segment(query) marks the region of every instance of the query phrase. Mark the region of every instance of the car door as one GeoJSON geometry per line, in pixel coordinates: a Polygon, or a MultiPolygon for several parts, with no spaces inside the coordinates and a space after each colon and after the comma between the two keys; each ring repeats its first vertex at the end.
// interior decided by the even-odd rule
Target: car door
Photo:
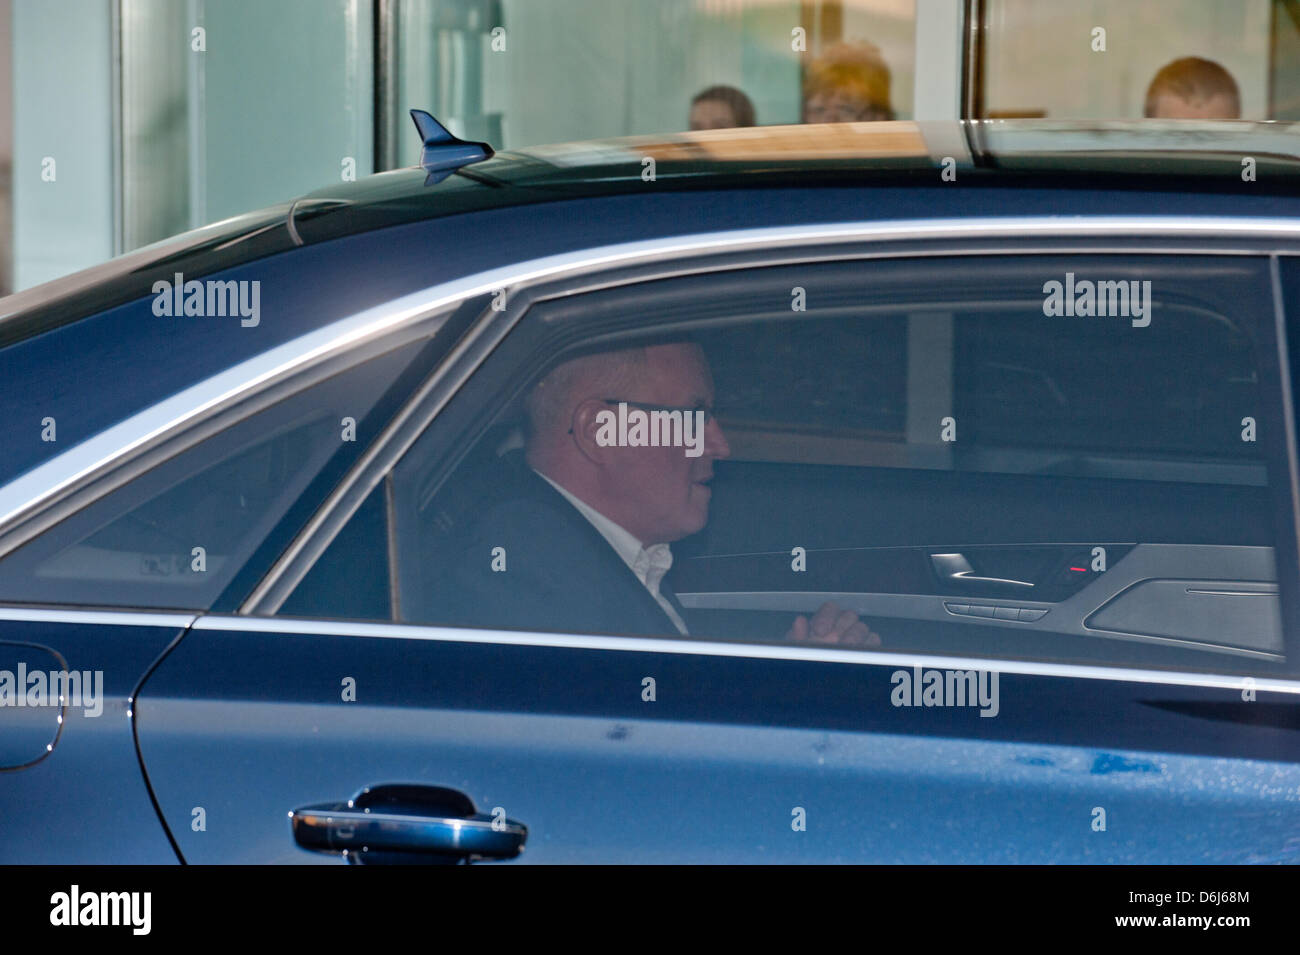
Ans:
{"type": "MultiPolygon", "coordinates": [[[[204,614],[150,675],[136,701],[140,753],[161,813],[185,860],[198,862],[429,861],[516,857],[523,861],[1227,862],[1296,860],[1300,847],[1294,801],[1300,786],[1293,674],[1295,538],[1269,260],[1261,257],[999,249],[997,254],[825,255],[820,259],[770,246],[747,262],[676,261],[663,268],[676,277],[599,275],[522,295],[422,391],[234,612],[204,614]],[[501,493],[499,467],[528,435],[519,426],[529,388],[581,350],[629,348],[686,334],[712,351],[719,420],[730,435],[731,458],[717,461],[714,510],[703,533],[677,544],[676,593],[690,620],[690,634],[507,628],[486,604],[474,619],[445,617],[448,578],[460,560],[496,574],[494,547],[465,556],[445,542],[501,493]],[[879,649],[849,649],[783,637],[792,618],[830,599],[860,614],[883,639],[879,649]]],[[[559,566],[581,566],[576,554],[554,553],[559,566]]]]}
{"type": "MultiPolygon", "coordinates": [[[[248,395],[228,413],[228,426],[202,441],[214,418],[199,422],[197,434],[179,433],[153,453],[154,465],[130,481],[109,470],[79,492],[82,504],[67,503],[68,516],[9,550],[0,564],[0,808],[5,834],[0,859],[26,863],[167,863],[177,856],[157,813],[136,750],[133,698],[143,676],[203,610],[222,607],[256,581],[341,475],[351,467],[412,388],[450,343],[426,331],[400,340],[355,346],[340,364],[328,362],[281,381],[279,401],[248,395]]],[[[453,321],[434,327],[454,335],[453,321]]]]}

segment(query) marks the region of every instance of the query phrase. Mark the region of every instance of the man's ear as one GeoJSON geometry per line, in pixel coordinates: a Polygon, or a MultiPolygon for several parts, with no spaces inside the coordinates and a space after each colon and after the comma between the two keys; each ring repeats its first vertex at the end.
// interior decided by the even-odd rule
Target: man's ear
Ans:
{"type": "Polygon", "coordinates": [[[616,415],[605,402],[595,398],[589,398],[580,403],[575,409],[572,417],[571,434],[576,445],[585,457],[598,466],[602,466],[606,456],[606,450],[611,444],[610,437],[616,434],[616,415]]]}

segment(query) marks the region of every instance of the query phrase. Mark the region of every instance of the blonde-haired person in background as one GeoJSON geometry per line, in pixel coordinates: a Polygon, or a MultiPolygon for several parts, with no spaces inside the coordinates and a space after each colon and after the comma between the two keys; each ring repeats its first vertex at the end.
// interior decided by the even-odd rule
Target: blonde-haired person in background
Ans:
{"type": "Polygon", "coordinates": [[[877,47],[865,42],[841,42],[831,46],[807,64],[803,78],[802,119],[803,123],[823,123],[892,120],[894,116],[890,101],[891,74],[877,47]]]}

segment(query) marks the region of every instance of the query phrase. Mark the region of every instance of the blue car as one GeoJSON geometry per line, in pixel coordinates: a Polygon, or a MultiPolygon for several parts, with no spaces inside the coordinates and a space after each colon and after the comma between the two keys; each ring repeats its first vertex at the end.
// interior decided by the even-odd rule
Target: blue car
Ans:
{"type": "Polygon", "coordinates": [[[501,152],[458,140],[421,114],[422,162],[207,227],[0,302],[0,855],[5,863],[881,862],[886,863],[1251,863],[1300,861],[1300,481],[1293,386],[1300,346],[1300,158],[1286,124],[1182,124],[888,123],[706,131],[501,152]]]}

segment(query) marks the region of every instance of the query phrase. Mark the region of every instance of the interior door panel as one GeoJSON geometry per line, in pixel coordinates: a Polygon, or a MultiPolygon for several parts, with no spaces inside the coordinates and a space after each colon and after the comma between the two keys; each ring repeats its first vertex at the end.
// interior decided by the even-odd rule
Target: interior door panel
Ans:
{"type": "Polygon", "coordinates": [[[1249,486],[886,469],[808,468],[725,461],[718,466],[714,517],[674,570],[675,591],[705,632],[731,638],[758,631],[777,639],[792,614],[810,614],[829,599],[865,618],[889,648],[950,652],[964,648],[1005,654],[1067,645],[1079,659],[1098,658],[1085,644],[1095,639],[1112,658],[1147,663],[1210,652],[1276,662],[1283,654],[1280,612],[1269,523],[1267,489],[1249,486]],[[804,570],[794,572],[791,551],[796,545],[805,548],[804,570]],[[755,491],[761,488],[763,521],[748,519],[760,504],[755,491]],[[848,546],[849,540],[880,542],[873,547],[848,546]]]}

